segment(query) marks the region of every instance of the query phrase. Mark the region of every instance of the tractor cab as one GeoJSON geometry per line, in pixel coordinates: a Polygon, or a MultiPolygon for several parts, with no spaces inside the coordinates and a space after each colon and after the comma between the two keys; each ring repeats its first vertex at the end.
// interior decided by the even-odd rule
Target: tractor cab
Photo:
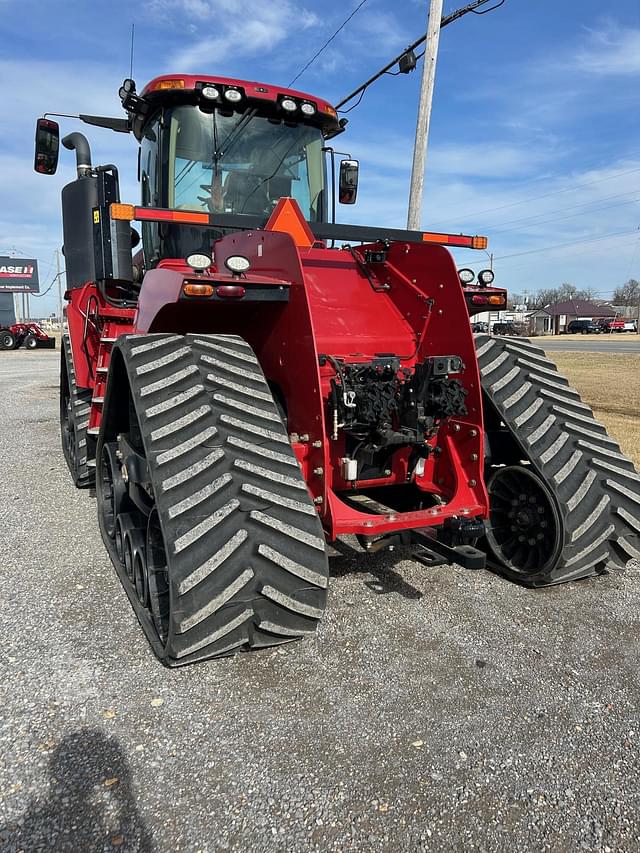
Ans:
{"type": "MultiPolygon", "coordinates": [[[[294,198],[308,223],[327,223],[330,201],[335,222],[334,188],[327,186],[326,153],[331,155],[331,171],[334,176],[334,151],[325,143],[343,131],[346,123],[326,101],[295,91],[246,81],[188,76],[154,78],[138,95],[134,80],[125,79],[119,94],[127,119],[79,116],[87,123],[133,134],[140,144],[138,175],[141,186],[141,206],[166,210],[197,212],[212,216],[213,228],[195,227],[179,215],[168,221],[149,221],[142,223],[143,267],[148,270],[164,259],[184,258],[195,252],[209,252],[213,241],[229,231],[265,224],[281,197],[294,198]]],[[[72,134],[63,140],[65,147],[75,148],[78,161],[78,182],[83,182],[83,192],[72,191],[74,209],[78,209],[78,196],[93,208],[103,200],[118,201],[117,172],[102,173],[91,166],[89,146],[82,134],[72,134]],[[100,183],[110,186],[102,193],[100,183]],[[96,184],[90,192],[88,181],[96,184]]],[[[57,164],[57,124],[49,119],[40,119],[36,139],[36,171],[52,174],[57,164]]],[[[342,160],[337,198],[343,203],[355,203],[357,184],[357,161],[342,160]]],[[[68,218],[77,226],[76,217],[71,211],[68,218]]]]}

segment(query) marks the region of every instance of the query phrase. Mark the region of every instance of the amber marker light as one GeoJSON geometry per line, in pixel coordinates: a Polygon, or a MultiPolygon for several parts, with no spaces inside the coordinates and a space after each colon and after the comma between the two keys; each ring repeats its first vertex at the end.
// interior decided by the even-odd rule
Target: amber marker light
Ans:
{"type": "Polygon", "coordinates": [[[152,90],[162,90],[181,89],[185,88],[185,81],[182,79],[166,79],[158,81],[154,86],[153,84],[152,90]]]}
{"type": "Polygon", "coordinates": [[[131,221],[135,218],[135,206],[133,205],[121,203],[112,203],[110,206],[110,213],[111,219],[131,221]]]}
{"type": "Polygon", "coordinates": [[[500,295],[493,295],[488,298],[489,305],[490,304],[496,305],[500,304],[503,304],[505,300],[504,296],[500,295]]]}
{"type": "Polygon", "coordinates": [[[183,292],[186,296],[193,297],[211,297],[214,293],[214,288],[211,284],[189,283],[183,284],[183,292]]]}

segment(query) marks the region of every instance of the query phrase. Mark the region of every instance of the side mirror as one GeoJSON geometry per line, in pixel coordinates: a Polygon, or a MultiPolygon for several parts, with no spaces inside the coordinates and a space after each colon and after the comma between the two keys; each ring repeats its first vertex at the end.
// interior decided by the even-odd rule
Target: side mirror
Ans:
{"type": "Polygon", "coordinates": [[[57,122],[42,118],[37,120],[35,140],[35,151],[34,168],[36,172],[50,175],[56,173],[59,151],[59,126],[57,122]]]}
{"type": "Polygon", "coordinates": [[[340,162],[339,183],[339,189],[338,198],[340,203],[345,204],[353,204],[356,202],[358,183],[359,161],[355,160],[343,160],[340,162]]]}

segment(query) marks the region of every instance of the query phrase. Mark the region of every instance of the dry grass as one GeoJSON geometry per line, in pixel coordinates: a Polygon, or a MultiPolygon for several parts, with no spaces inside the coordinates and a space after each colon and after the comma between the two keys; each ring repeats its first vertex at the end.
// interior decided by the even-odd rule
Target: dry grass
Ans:
{"type": "Polygon", "coordinates": [[[640,469],[640,354],[558,352],[548,353],[560,370],[580,393],[583,400],[593,408],[596,418],[604,423],[612,437],[619,442],[623,452],[633,460],[636,468],[640,469]]]}
{"type": "Polygon", "coordinates": [[[546,341],[560,342],[565,341],[576,341],[578,342],[596,340],[601,342],[608,341],[620,342],[621,341],[638,342],[640,335],[637,333],[624,332],[626,333],[616,333],[580,334],[568,334],[549,336],[538,336],[531,338],[537,343],[543,346],[546,341]]]}

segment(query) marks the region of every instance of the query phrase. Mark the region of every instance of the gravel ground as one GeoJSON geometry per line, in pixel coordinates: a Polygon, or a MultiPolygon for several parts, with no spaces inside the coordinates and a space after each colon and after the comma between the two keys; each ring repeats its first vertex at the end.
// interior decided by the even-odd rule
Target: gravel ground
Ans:
{"type": "Polygon", "coordinates": [[[638,680],[639,570],[533,593],[490,574],[447,567],[427,569],[395,553],[365,557],[343,543],[333,559],[329,612],[316,637],[301,643],[178,670],[165,670],[153,657],[102,546],[96,524],[94,498],[72,488],[58,444],[57,405],[58,352],[0,353],[1,546],[4,554],[0,592],[1,657],[0,710],[0,849],[9,851],[442,850],[520,851],[640,850],[638,763],[640,685],[638,680]]]}

